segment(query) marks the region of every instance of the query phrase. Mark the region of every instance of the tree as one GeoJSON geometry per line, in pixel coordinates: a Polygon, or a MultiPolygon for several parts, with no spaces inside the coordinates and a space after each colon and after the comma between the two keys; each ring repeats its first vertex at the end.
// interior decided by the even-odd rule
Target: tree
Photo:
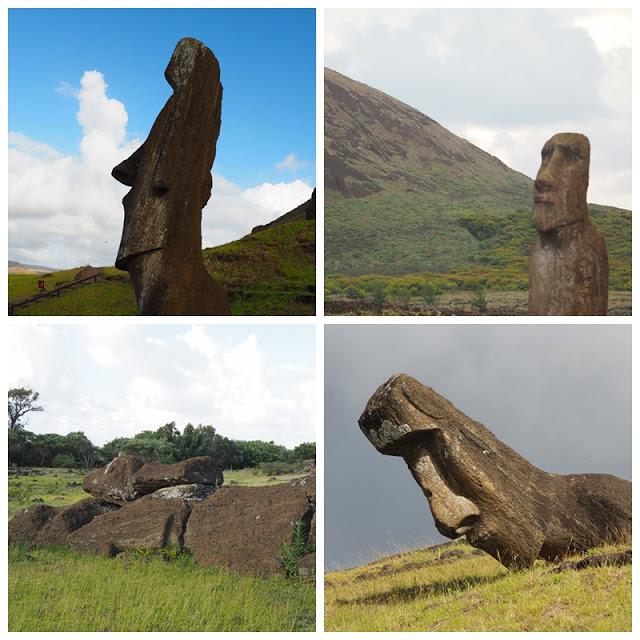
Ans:
{"type": "Polygon", "coordinates": [[[9,389],[8,394],[8,426],[10,430],[25,428],[25,422],[23,419],[25,415],[31,412],[40,412],[44,410],[43,407],[36,405],[40,394],[28,388],[17,388],[9,389]]]}

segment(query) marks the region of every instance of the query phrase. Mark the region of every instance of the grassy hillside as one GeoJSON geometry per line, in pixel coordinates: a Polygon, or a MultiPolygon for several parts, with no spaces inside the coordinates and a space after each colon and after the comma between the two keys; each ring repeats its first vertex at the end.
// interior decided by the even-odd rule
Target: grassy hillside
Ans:
{"type": "MultiPolygon", "coordinates": [[[[366,275],[398,276],[425,272],[435,277],[447,276],[453,286],[463,289],[467,285],[514,291],[527,289],[528,248],[535,233],[530,223],[533,187],[532,180],[439,125],[429,117],[383,93],[330,70],[325,70],[325,269],[329,286],[334,276],[349,278],[366,275]]],[[[631,211],[591,204],[593,222],[606,238],[610,259],[610,289],[619,291],[631,289],[631,211]]],[[[334,293],[328,285],[328,298],[334,293]]]]}
{"type": "MultiPolygon", "coordinates": [[[[267,579],[240,576],[215,567],[198,567],[188,554],[131,552],[115,559],[78,553],[59,547],[28,548],[22,545],[11,545],[9,549],[9,600],[8,623],[10,631],[310,631],[315,628],[315,590],[312,584],[279,577],[267,579]]],[[[35,475],[9,475],[9,517],[27,505],[43,503],[59,506],[67,505],[87,496],[80,487],[84,471],[34,468],[35,475]]],[[[298,476],[267,477],[248,469],[225,472],[225,483],[249,486],[288,481],[298,476]]]]}
{"type": "Polygon", "coordinates": [[[385,558],[363,567],[327,573],[325,577],[325,631],[631,631],[631,566],[590,568],[579,571],[568,570],[558,573],[550,573],[551,565],[540,561],[527,571],[510,572],[488,555],[462,543],[400,554],[385,558]]]}
{"type": "MultiPolygon", "coordinates": [[[[205,264],[213,277],[225,287],[230,298],[232,315],[315,315],[315,220],[283,224],[247,236],[237,241],[203,251],[205,264]]],[[[53,297],[15,310],[15,315],[136,315],[135,297],[127,273],[110,267],[104,268],[105,276],[97,282],[79,286],[65,291],[58,297],[53,297]]],[[[38,294],[37,281],[44,278],[48,290],[72,280],[81,267],[44,275],[9,274],[9,302],[15,302],[38,294]]]]}

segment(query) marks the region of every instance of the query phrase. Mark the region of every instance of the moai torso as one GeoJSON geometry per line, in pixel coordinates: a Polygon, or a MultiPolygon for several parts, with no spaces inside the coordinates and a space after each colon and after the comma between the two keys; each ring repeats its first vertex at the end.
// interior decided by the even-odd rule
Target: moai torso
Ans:
{"type": "Polygon", "coordinates": [[[538,232],[531,246],[529,264],[529,315],[606,315],[608,303],[608,262],[606,246],[601,235],[593,226],[589,217],[586,201],[588,182],[590,148],[588,139],[580,134],[564,133],[553,136],[543,147],[542,162],[534,187],[533,223],[538,232]]]}

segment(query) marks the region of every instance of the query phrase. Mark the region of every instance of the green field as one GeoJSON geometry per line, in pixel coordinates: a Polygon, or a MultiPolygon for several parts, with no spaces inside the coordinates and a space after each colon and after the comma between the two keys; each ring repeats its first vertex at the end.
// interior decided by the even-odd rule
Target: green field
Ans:
{"type": "MultiPolygon", "coordinates": [[[[277,577],[267,579],[239,576],[218,568],[197,566],[188,554],[150,555],[141,551],[129,553],[114,559],[73,552],[66,548],[49,547],[33,548],[13,544],[9,549],[9,631],[312,631],[315,627],[315,589],[311,583],[277,577]]],[[[87,496],[80,486],[85,473],[78,470],[54,469],[32,469],[30,475],[9,473],[9,517],[28,505],[43,503],[58,506],[68,505],[87,496]]],[[[301,475],[267,477],[247,469],[225,472],[225,484],[249,486],[288,481],[301,475]]]]}
{"type": "MultiPolygon", "coordinates": [[[[362,567],[327,573],[325,577],[325,631],[631,631],[631,566],[590,568],[579,571],[569,570],[551,574],[549,564],[539,560],[530,570],[510,572],[486,553],[479,553],[465,543],[397,554],[362,567]],[[460,555],[448,558],[441,555],[453,549],[460,555]]],[[[623,548],[609,547],[601,550],[612,551],[623,548]]]]}
{"type": "MultiPolygon", "coordinates": [[[[224,245],[204,250],[203,255],[206,267],[214,279],[223,285],[230,299],[232,315],[315,315],[315,221],[309,220],[278,225],[224,245]]],[[[39,302],[15,309],[15,315],[136,315],[135,297],[127,274],[112,267],[104,267],[104,276],[96,283],[83,284],[64,291],[58,296],[47,298],[39,302]]],[[[72,281],[81,267],[44,275],[9,274],[8,300],[14,303],[38,294],[37,282],[41,279],[45,280],[47,291],[72,281]]]]}

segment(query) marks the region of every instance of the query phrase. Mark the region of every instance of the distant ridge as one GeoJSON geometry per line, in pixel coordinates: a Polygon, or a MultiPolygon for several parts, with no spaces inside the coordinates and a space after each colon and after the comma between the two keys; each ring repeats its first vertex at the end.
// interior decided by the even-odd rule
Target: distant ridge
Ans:
{"type": "Polygon", "coordinates": [[[28,274],[45,273],[51,273],[57,271],[57,269],[36,265],[27,264],[9,260],[8,263],[8,273],[24,273],[28,274]]]}

